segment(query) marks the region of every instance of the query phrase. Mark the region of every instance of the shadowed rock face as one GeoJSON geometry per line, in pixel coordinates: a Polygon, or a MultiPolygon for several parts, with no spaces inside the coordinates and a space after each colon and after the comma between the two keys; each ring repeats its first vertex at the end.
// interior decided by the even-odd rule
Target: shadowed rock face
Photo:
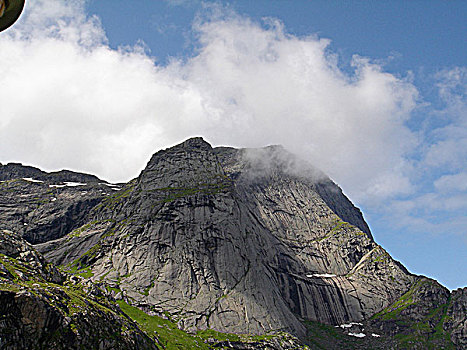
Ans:
{"type": "Polygon", "coordinates": [[[305,329],[301,320],[308,319],[333,324],[362,320],[385,307],[409,288],[414,278],[374,242],[361,214],[336,185],[319,171],[297,159],[280,147],[274,146],[259,150],[214,149],[202,139],[195,138],[169,149],[156,153],[140,176],[93,209],[90,226],[78,234],[39,246],[49,259],[59,264],[80,263],[91,267],[96,280],[103,278],[122,290],[135,304],[171,313],[185,329],[212,328],[228,332],[261,333],[271,330],[285,330],[304,337],[305,329]]]}
{"type": "Polygon", "coordinates": [[[4,166],[0,164],[0,206],[1,228],[11,230],[18,233],[29,242],[34,244],[44,242],[62,237],[84,224],[88,221],[87,214],[96,205],[109,193],[113,191],[109,184],[99,179],[93,175],[83,174],[65,170],[51,173],[44,172],[36,168],[15,163],[11,163],[4,166]]]}
{"type": "Polygon", "coordinates": [[[447,318],[444,320],[443,329],[451,333],[451,339],[454,344],[463,349],[467,348],[467,288],[465,287],[453,291],[451,295],[451,299],[447,311],[447,318]]]}

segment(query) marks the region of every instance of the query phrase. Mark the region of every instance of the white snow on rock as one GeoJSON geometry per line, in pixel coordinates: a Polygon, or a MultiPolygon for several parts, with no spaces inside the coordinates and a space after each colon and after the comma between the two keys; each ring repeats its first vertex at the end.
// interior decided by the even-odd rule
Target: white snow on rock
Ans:
{"type": "Polygon", "coordinates": [[[29,182],[38,183],[42,183],[44,182],[40,180],[36,180],[32,178],[21,178],[24,180],[29,182]]]}
{"type": "Polygon", "coordinates": [[[380,337],[381,335],[373,333],[371,335],[374,337],[380,337]]]}
{"type": "Polygon", "coordinates": [[[53,202],[57,200],[58,199],[54,197],[50,199],[52,200],[51,201],[53,202]]]}
{"type": "Polygon", "coordinates": [[[110,187],[118,187],[120,186],[116,184],[104,183],[99,183],[99,185],[104,185],[110,187]]]}
{"type": "Polygon", "coordinates": [[[348,333],[349,336],[353,336],[358,338],[362,338],[366,336],[365,334],[361,333],[348,333]]]}
{"type": "Polygon", "coordinates": [[[87,183],[71,182],[64,182],[65,185],[69,187],[83,186],[87,185],[87,183]]]}
{"type": "Polygon", "coordinates": [[[349,328],[355,325],[358,326],[363,326],[363,324],[362,323],[352,322],[348,324],[344,324],[336,326],[335,326],[336,328],[340,327],[341,328],[349,328]]]}
{"type": "Polygon", "coordinates": [[[104,185],[108,187],[110,187],[110,189],[117,191],[121,190],[121,187],[119,185],[115,184],[103,183],[99,183],[99,185],[104,185]]]}
{"type": "Polygon", "coordinates": [[[335,274],[331,274],[327,273],[325,274],[315,274],[307,275],[305,276],[309,278],[314,277],[329,278],[336,277],[336,275],[335,274]]]}
{"type": "Polygon", "coordinates": [[[63,184],[51,185],[48,186],[52,188],[57,188],[70,187],[83,186],[87,185],[87,183],[71,182],[65,181],[67,182],[63,182],[63,184]]]}

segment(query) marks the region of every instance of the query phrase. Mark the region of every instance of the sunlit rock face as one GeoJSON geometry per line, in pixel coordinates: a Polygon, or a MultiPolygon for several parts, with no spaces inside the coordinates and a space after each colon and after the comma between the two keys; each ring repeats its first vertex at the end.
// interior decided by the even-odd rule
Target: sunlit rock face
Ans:
{"type": "Polygon", "coordinates": [[[308,319],[334,325],[365,319],[382,309],[408,289],[415,278],[374,242],[360,211],[344,196],[340,188],[322,173],[278,146],[255,149],[213,148],[201,138],[194,138],[172,148],[155,153],[140,176],[92,209],[87,227],[61,239],[39,246],[49,259],[59,264],[79,263],[90,267],[94,275],[91,279],[108,281],[133,303],[160,312],[168,312],[176,318],[181,327],[189,330],[207,328],[240,333],[262,333],[272,330],[285,330],[302,337],[306,329],[301,321],[308,319]]]}

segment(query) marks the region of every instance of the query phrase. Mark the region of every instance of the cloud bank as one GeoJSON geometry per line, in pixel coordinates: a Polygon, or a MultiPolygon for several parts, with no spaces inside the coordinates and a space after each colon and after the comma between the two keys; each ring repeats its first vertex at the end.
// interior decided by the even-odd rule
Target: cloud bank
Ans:
{"type": "Polygon", "coordinates": [[[441,101],[440,109],[434,109],[428,110],[427,123],[435,123],[439,126],[428,128],[424,133],[419,156],[420,160],[414,161],[411,173],[412,181],[417,187],[417,192],[406,198],[395,199],[385,209],[386,223],[391,223],[399,228],[406,227],[412,232],[420,232],[436,234],[460,234],[467,243],[467,188],[467,67],[457,67],[452,69],[440,71],[435,79],[441,101]]]}
{"type": "Polygon", "coordinates": [[[354,57],[352,64],[354,71],[350,74],[339,69],[336,55],[328,50],[329,40],[312,37],[296,37],[288,34],[279,21],[270,20],[260,24],[232,13],[212,16],[196,22],[193,29],[199,34],[198,52],[185,62],[175,61],[166,66],[160,66],[138,46],[116,50],[110,48],[98,18],[86,16],[83,1],[66,2],[56,0],[32,2],[19,24],[0,38],[0,83],[4,88],[0,97],[0,145],[2,161],[19,160],[39,165],[48,169],[71,168],[92,172],[112,181],[127,180],[136,175],[153,152],[194,135],[202,135],[213,144],[247,147],[281,144],[317,166],[330,175],[358,200],[368,196],[384,198],[411,191],[411,184],[405,172],[406,162],[404,155],[414,147],[417,138],[404,124],[416,106],[417,90],[410,82],[384,72],[381,67],[364,58],[354,57]]]}
{"type": "MultiPolygon", "coordinates": [[[[409,129],[406,124],[417,105],[418,92],[410,80],[387,73],[382,67],[366,58],[354,56],[350,73],[339,68],[338,57],[328,49],[329,41],[314,36],[298,37],[289,34],[280,22],[272,19],[257,23],[221,8],[211,8],[208,15],[195,21],[193,28],[198,38],[196,54],[184,61],[173,60],[167,65],[158,65],[142,46],[126,47],[115,50],[108,45],[105,32],[98,18],[86,15],[83,1],[38,0],[30,3],[20,23],[0,37],[0,83],[3,88],[0,97],[0,161],[23,161],[48,169],[69,168],[90,172],[112,181],[126,181],[138,174],[152,153],[189,137],[201,135],[214,145],[230,145],[240,147],[259,147],[271,144],[281,144],[327,173],[357,202],[363,203],[410,195],[416,190],[413,178],[424,167],[455,166],[466,155],[457,149],[459,144],[466,144],[465,105],[459,97],[459,80],[466,76],[463,70],[441,72],[438,81],[442,98],[459,117],[431,135],[436,141],[425,148],[422,163],[415,163],[407,156],[420,146],[420,133],[409,129]]],[[[458,172],[436,180],[434,192],[454,187],[463,178],[466,168],[457,166],[458,172]]]]}

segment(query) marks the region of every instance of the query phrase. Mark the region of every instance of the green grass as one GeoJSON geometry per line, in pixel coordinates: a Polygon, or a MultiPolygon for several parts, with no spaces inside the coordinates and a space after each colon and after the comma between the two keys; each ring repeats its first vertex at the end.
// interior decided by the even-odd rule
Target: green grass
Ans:
{"type": "Polygon", "coordinates": [[[82,277],[87,279],[93,277],[94,275],[95,274],[91,271],[91,267],[87,266],[89,267],[80,268],[79,264],[75,264],[77,265],[72,265],[71,267],[63,269],[65,270],[65,271],[73,274],[78,275],[82,277]]]}
{"type": "Polygon", "coordinates": [[[117,302],[124,313],[125,313],[138,324],[145,333],[152,338],[157,338],[163,349],[172,350],[181,349],[212,349],[209,345],[204,343],[203,339],[199,336],[191,335],[177,328],[175,324],[170,321],[158,316],[151,316],[139,309],[121,300],[117,302]]]}
{"type": "Polygon", "coordinates": [[[420,287],[422,283],[426,283],[423,281],[418,281],[404,294],[395,302],[391,305],[386,308],[373,316],[372,318],[375,319],[379,318],[383,320],[390,320],[398,318],[400,312],[408,307],[414,303],[414,297],[413,299],[414,294],[420,287]]]}
{"type": "Polygon", "coordinates": [[[211,329],[197,331],[194,335],[179,329],[175,323],[170,320],[154,315],[149,315],[136,307],[130,305],[122,300],[116,301],[123,312],[136,322],[145,333],[152,338],[157,338],[163,349],[171,350],[182,349],[217,349],[216,343],[229,341],[234,342],[252,343],[266,341],[279,337],[284,336],[284,334],[247,335],[218,332],[218,331],[211,329]]]}
{"type": "Polygon", "coordinates": [[[0,291],[18,292],[20,291],[20,288],[18,286],[8,283],[4,283],[0,281],[0,291]]]}
{"type": "Polygon", "coordinates": [[[418,281],[404,294],[394,303],[371,318],[375,319],[379,319],[386,322],[391,321],[406,329],[402,333],[395,335],[394,339],[396,340],[401,348],[411,348],[416,347],[430,350],[441,349],[456,349],[450,338],[450,334],[443,329],[443,325],[447,317],[447,310],[450,302],[450,298],[445,304],[440,305],[431,311],[418,322],[412,321],[401,314],[403,310],[417,303],[416,293],[424,284],[433,283],[430,280],[422,279],[418,281]]]}
{"type": "Polygon", "coordinates": [[[207,330],[202,330],[197,332],[197,335],[203,339],[208,339],[212,338],[217,340],[220,341],[242,341],[242,339],[239,335],[235,334],[226,333],[222,333],[212,329],[205,329],[207,330]]]}
{"type": "Polygon", "coordinates": [[[357,345],[362,343],[362,340],[356,338],[352,338],[342,332],[334,327],[329,325],[314,321],[304,321],[308,331],[308,335],[307,340],[311,345],[313,349],[321,349],[326,350],[331,348],[354,349],[357,345]]]}

